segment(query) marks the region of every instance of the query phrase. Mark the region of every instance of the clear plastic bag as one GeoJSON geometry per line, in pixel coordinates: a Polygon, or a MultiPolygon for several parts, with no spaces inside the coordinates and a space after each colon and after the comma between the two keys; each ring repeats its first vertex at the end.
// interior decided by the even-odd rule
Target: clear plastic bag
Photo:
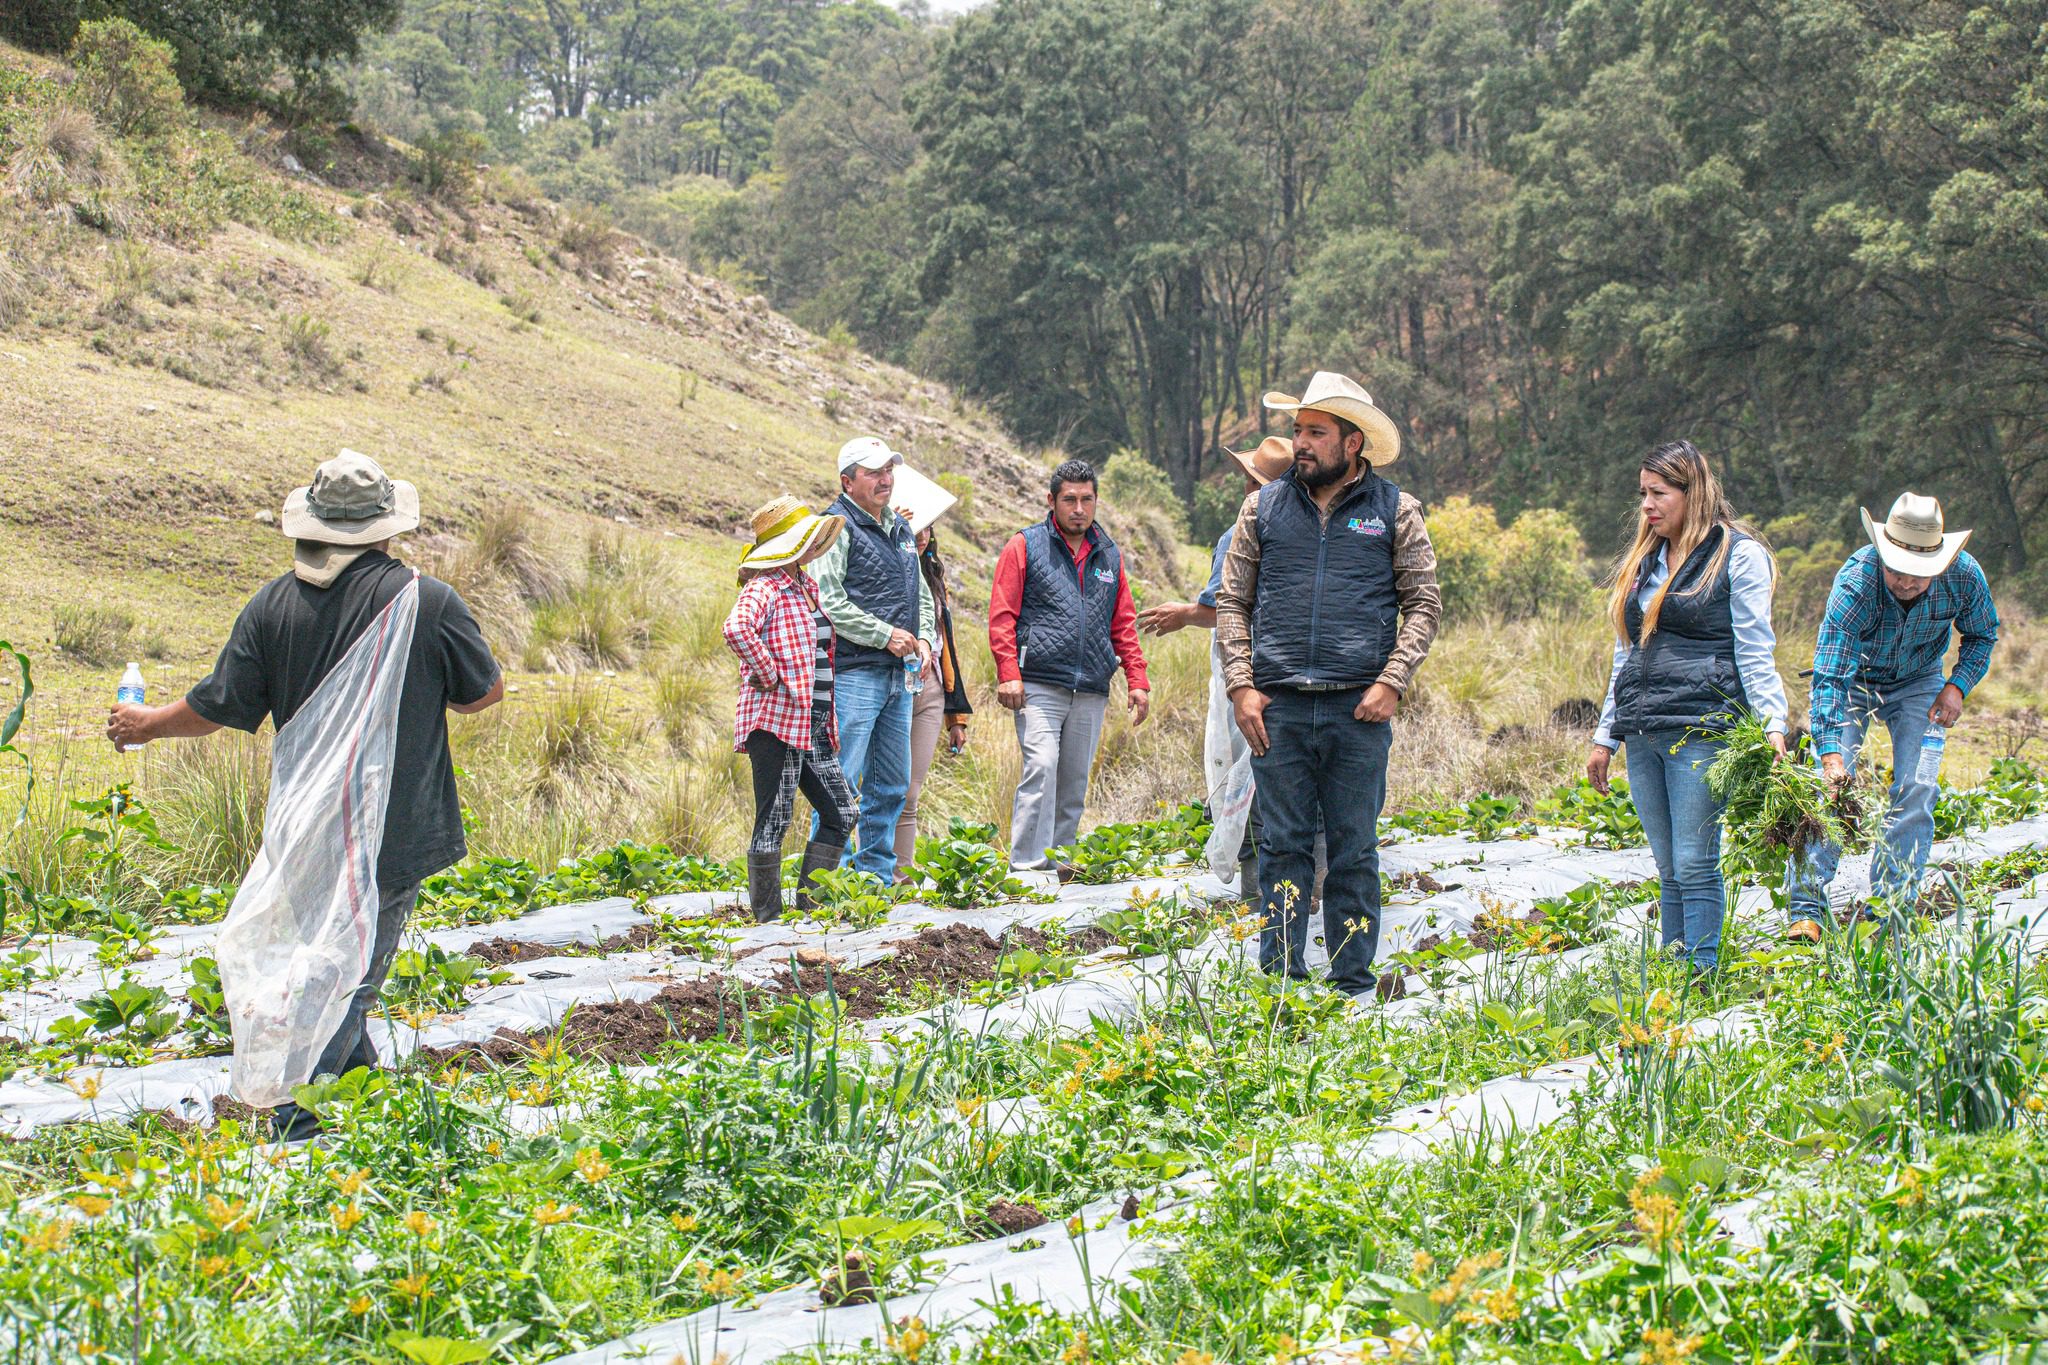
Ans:
{"type": "Polygon", "coordinates": [[[1239,876],[1238,854],[1249,817],[1255,785],[1250,766],[1251,752],[1238,727],[1223,678],[1221,648],[1212,640],[1209,703],[1204,746],[1204,766],[1212,829],[1204,854],[1215,876],[1229,884],[1239,876]]]}
{"type": "Polygon", "coordinates": [[[271,786],[261,847],[221,928],[216,955],[235,1045],[230,1086],[237,1099],[256,1107],[273,1107],[291,1099],[292,1088],[312,1080],[320,1052],[337,1030],[372,958],[379,896],[375,872],[382,843],[402,690],[418,611],[419,586],[416,574],[348,650],[273,741],[271,786]]]}
{"type": "Polygon", "coordinates": [[[1204,762],[1205,790],[1212,800],[1221,787],[1232,765],[1245,749],[1245,742],[1235,723],[1234,713],[1223,678],[1220,647],[1212,640],[1208,704],[1204,741],[1204,762]]]}

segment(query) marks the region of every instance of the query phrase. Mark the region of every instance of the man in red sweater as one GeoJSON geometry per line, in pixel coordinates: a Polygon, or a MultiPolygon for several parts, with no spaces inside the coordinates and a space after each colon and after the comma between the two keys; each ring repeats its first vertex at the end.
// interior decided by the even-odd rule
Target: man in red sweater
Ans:
{"type": "Polygon", "coordinates": [[[1045,868],[1047,849],[1072,843],[1077,837],[1112,677],[1119,666],[1124,670],[1132,722],[1141,725],[1149,709],[1149,686],[1135,622],[1136,614],[1119,549],[1095,522],[1098,479],[1087,463],[1070,459],[1051,473],[1047,519],[1013,536],[997,559],[989,615],[990,646],[998,669],[998,703],[1015,713],[1022,760],[1012,822],[1012,861],[1019,868],[1045,868]]]}

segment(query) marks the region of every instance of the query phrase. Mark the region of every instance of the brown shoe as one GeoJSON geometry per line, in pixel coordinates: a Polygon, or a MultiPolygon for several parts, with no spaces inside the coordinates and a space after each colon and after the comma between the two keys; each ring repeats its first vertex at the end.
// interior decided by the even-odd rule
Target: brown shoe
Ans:
{"type": "Polygon", "coordinates": [[[1788,927],[1784,935],[1786,941],[1795,942],[1818,943],[1822,937],[1821,927],[1815,920],[1803,919],[1788,927]]]}

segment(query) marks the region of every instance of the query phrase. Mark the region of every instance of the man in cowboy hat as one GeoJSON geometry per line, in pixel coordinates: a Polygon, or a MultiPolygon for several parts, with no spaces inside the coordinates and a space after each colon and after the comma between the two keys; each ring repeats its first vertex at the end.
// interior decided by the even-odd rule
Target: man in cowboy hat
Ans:
{"type": "Polygon", "coordinates": [[[1013,864],[1021,868],[1046,868],[1048,850],[1076,840],[1113,676],[1122,667],[1133,725],[1142,724],[1149,710],[1149,682],[1135,624],[1135,609],[1120,549],[1096,523],[1097,477],[1086,461],[1067,460],[1051,471],[1046,519],[1013,535],[998,556],[991,591],[987,630],[998,676],[997,701],[1015,714],[1022,764],[1013,807],[1011,840],[1013,864]]]}
{"type": "MultiPolygon", "coordinates": [[[[224,726],[254,733],[267,717],[281,731],[360,636],[413,577],[413,571],[386,553],[392,539],[419,526],[419,498],[413,484],[390,479],[371,458],[345,449],[318,467],[310,484],[291,492],[282,508],[281,530],[296,541],[293,570],[263,586],[243,608],[213,670],[183,698],[163,706],[115,705],[106,732],[117,747],[208,735],[224,726]]],[[[462,860],[467,851],[449,747],[446,712],[478,713],[503,696],[501,672],[469,609],[449,585],[422,575],[418,611],[397,717],[397,739],[376,874],[379,905],[369,969],[335,1035],[322,1052],[313,1074],[340,1074],[378,1061],[365,1024],[387,974],[422,880],[462,860]]],[[[309,1138],[318,1127],[314,1115],[287,1104],[272,1115],[279,1139],[309,1138]]]]}
{"type": "MultiPolygon", "coordinates": [[[[1212,640],[1210,690],[1210,722],[1205,733],[1204,772],[1208,796],[1213,800],[1229,771],[1246,748],[1246,740],[1237,727],[1224,675],[1221,647],[1212,640]]],[[[1137,623],[1142,634],[1166,635],[1190,626],[1214,630],[1225,559],[1236,530],[1235,521],[1222,532],[1213,550],[1211,577],[1194,603],[1166,603],[1138,612],[1137,623]]],[[[1244,472],[1244,492],[1247,497],[1293,469],[1293,444],[1287,437],[1269,436],[1248,452],[1226,451],[1244,472]]],[[[1255,795],[1239,851],[1240,894],[1249,900],[1257,896],[1256,846],[1261,823],[1255,795]]],[[[1317,837],[1317,889],[1311,900],[1319,899],[1326,852],[1324,841],[1317,837]]]]}
{"type": "Polygon", "coordinates": [[[892,883],[895,879],[894,832],[909,790],[912,693],[906,688],[906,659],[928,670],[937,642],[936,606],[919,566],[914,531],[892,507],[896,470],[904,458],[878,436],[849,439],[841,448],[837,460],[842,492],[826,511],[844,518],[845,530],[813,566],[822,608],[837,635],[834,701],[838,724],[842,771],[859,796],[859,819],[850,864],[892,883]]]}
{"type": "Polygon", "coordinates": [[[1399,431],[1355,380],[1318,371],[1300,398],[1268,392],[1265,407],[1294,414],[1293,468],[1244,501],[1226,558],[1217,612],[1217,632],[1236,721],[1252,751],[1262,823],[1258,871],[1265,922],[1260,945],[1261,969],[1306,978],[1307,898],[1313,880],[1313,846],[1319,820],[1328,839],[1328,869],[1322,912],[1333,985],[1357,997],[1373,991],[1380,908],[1376,821],[1384,800],[1392,716],[1434,638],[1441,612],[1434,557],[1419,503],[1376,472],[1399,457],[1399,431]]]}
{"type": "MultiPolygon", "coordinates": [[[[1985,574],[1963,547],[1971,532],[1947,532],[1938,500],[1908,492],[1900,495],[1882,524],[1860,511],[1870,545],[1853,553],[1835,578],[1816,643],[1810,710],[1811,735],[1823,770],[1835,782],[1847,782],[1871,720],[1883,721],[1891,735],[1893,759],[1889,820],[1873,864],[1872,891],[1881,901],[1909,903],[1915,897],[1932,841],[1940,736],[1929,746],[1930,731],[1955,725],[1969,693],[1986,675],[1998,633],[1998,619],[1985,574]],[[1961,637],[1956,666],[1945,678],[1942,666],[1953,636],[1961,637]]],[[[1840,851],[1829,844],[1792,868],[1790,937],[1815,940],[1840,851]]]]}

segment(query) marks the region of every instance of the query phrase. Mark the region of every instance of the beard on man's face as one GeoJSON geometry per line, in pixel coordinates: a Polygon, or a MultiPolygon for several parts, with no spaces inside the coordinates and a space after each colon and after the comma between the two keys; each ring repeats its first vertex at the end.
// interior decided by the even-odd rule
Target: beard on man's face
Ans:
{"type": "Polygon", "coordinates": [[[1305,469],[1297,462],[1297,476],[1302,484],[1313,489],[1326,488],[1339,481],[1349,470],[1350,462],[1340,454],[1332,461],[1327,463],[1321,455],[1310,451],[1310,462],[1305,469]]]}

